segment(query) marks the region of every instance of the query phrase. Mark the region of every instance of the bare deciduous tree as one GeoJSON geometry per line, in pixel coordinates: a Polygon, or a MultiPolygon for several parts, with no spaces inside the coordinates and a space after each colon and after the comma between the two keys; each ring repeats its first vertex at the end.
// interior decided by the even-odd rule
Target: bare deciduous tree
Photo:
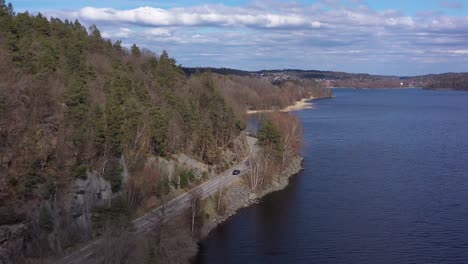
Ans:
{"type": "Polygon", "coordinates": [[[250,172],[248,175],[248,180],[251,190],[255,191],[259,189],[264,183],[269,173],[271,173],[271,165],[274,160],[273,153],[270,151],[260,148],[258,152],[250,157],[247,162],[250,168],[250,172]]]}
{"type": "Polygon", "coordinates": [[[190,204],[191,218],[191,230],[193,236],[195,229],[196,218],[200,209],[200,203],[202,198],[202,194],[200,190],[198,189],[193,189],[195,190],[191,191],[190,197],[190,201],[191,205],[190,204]]]}
{"type": "Polygon", "coordinates": [[[282,136],[282,140],[281,144],[282,146],[282,150],[280,154],[281,158],[280,174],[284,172],[286,163],[293,157],[299,154],[302,142],[302,136],[303,134],[302,125],[299,118],[289,113],[276,112],[271,114],[270,118],[281,131],[282,136]]]}
{"type": "Polygon", "coordinates": [[[136,162],[148,148],[150,143],[149,141],[148,132],[149,126],[147,121],[149,118],[149,113],[143,113],[144,117],[139,121],[132,138],[128,143],[127,148],[127,162],[130,169],[133,169],[136,162]]]}

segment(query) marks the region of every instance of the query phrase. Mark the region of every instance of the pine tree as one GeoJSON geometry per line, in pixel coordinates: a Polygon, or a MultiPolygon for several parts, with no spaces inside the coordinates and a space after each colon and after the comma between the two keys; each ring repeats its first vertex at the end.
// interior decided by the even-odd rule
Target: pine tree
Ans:
{"type": "Polygon", "coordinates": [[[131,110],[127,102],[131,96],[131,89],[132,83],[126,73],[126,70],[121,64],[114,66],[113,77],[111,87],[110,99],[106,106],[106,116],[107,120],[106,139],[117,152],[121,153],[123,150],[123,144],[125,141],[125,127],[124,127],[128,113],[131,110]]]}
{"type": "Polygon", "coordinates": [[[131,52],[132,56],[139,57],[141,56],[141,52],[139,47],[135,44],[134,43],[131,47],[131,52]]]}
{"type": "Polygon", "coordinates": [[[282,140],[282,137],[280,129],[271,121],[267,120],[262,123],[262,124],[257,134],[259,147],[260,146],[266,149],[271,150],[275,152],[278,154],[281,152],[282,148],[281,144],[282,140]]]}
{"type": "Polygon", "coordinates": [[[65,103],[67,107],[67,117],[72,124],[77,125],[82,124],[86,115],[88,108],[87,89],[85,81],[81,78],[75,75],[69,85],[65,91],[65,103]]]}
{"type": "Polygon", "coordinates": [[[151,114],[152,119],[151,138],[151,142],[152,148],[155,154],[160,155],[165,155],[166,151],[167,144],[167,140],[168,134],[167,136],[168,122],[169,122],[167,114],[157,107],[153,107],[151,114]]]}
{"type": "Polygon", "coordinates": [[[97,150],[100,152],[102,151],[106,142],[106,138],[105,123],[104,114],[102,108],[98,105],[96,105],[93,110],[92,119],[93,117],[92,122],[94,133],[94,144],[97,150]]]}
{"type": "Polygon", "coordinates": [[[67,107],[66,116],[66,121],[69,125],[71,129],[71,139],[77,151],[75,152],[79,160],[83,158],[84,146],[87,140],[86,137],[86,132],[88,128],[86,125],[87,115],[89,109],[87,89],[86,82],[78,76],[73,77],[71,82],[65,91],[65,103],[67,107]]]}
{"type": "Polygon", "coordinates": [[[91,25],[89,28],[90,35],[89,48],[92,52],[101,52],[103,49],[103,41],[100,30],[98,29],[96,25],[91,25]]]}
{"type": "Polygon", "coordinates": [[[163,87],[168,88],[172,88],[175,84],[177,77],[178,72],[177,71],[174,59],[170,58],[167,52],[163,51],[160,57],[158,64],[157,73],[158,83],[163,87]]]}

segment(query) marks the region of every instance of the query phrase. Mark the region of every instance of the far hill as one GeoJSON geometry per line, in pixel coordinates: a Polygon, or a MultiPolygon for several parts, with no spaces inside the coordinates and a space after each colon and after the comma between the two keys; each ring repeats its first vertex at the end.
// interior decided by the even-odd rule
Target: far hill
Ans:
{"type": "Polygon", "coordinates": [[[296,80],[313,79],[321,82],[329,87],[344,87],[367,88],[410,88],[443,89],[468,90],[468,73],[455,73],[433,74],[418,76],[397,76],[375,75],[360,73],[353,73],[326,71],[312,70],[289,69],[275,70],[247,71],[225,68],[184,68],[185,73],[189,75],[198,72],[204,72],[209,71],[220,74],[227,75],[253,76],[268,79],[275,83],[279,83],[286,80],[296,80]]]}

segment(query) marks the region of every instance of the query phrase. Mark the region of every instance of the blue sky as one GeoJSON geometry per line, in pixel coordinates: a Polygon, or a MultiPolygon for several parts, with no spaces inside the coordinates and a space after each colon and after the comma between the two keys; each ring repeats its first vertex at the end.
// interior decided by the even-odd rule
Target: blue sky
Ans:
{"type": "MultiPolygon", "coordinates": [[[[124,1],[120,0],[114,1],[108,0],[94,1],[96,0],[73,1],[44,0],[42,1],[20,0],[12,1],[18,10],[35,10],[61,8],[66,9],[80,8],[86,6],[124,8],[133,8],[141,6],[147,6],[171,8],[172,7],[186,7],[204,4],[222,4],[230,6],[236,6],[248,4],[249,0],[227,0],[223,1],[209,0],[200,1],[182,0],[172,0],[168,1],[158,0],[149,1],[141,0],[136,0],[124,1]]],[[[453,15],[468,15],[468,8],[463,8],[459,9],[453,8],[443,8],[440,2],[459,3],[463,5],[463,1],[450,1],[428,0],[370,0],[366,1],[368,5],[378,10],[393,9],[401,10],[409,14],[415,14],[420,11],[435,10],[443,10],[447,13],[453,15]]],[[[306,4],[311,4],[319,2],[314,0],[301,0],[288,2],[296,2],[306,4]]],[[[289,1],[280,1],[284,3],[289,1]]]]}
{"type": "Polygon", "coordinates": [[[296,68],[399,75],[415,75],[432,73],[468,71],[468,0],[308,0],[289,1],[281,0],[236,0],[218,1],[158,0],[102,1],[14,0],[13,4],[17,11],[41,12],[47,16],[81,20],[86,25],[96,24],[107,39],[122,40],[125,45],[136,44],[158,53],[165,49],[182,64],[188,66],[204,66],[227,67],[251,70],[285,68],[296,68]]]}

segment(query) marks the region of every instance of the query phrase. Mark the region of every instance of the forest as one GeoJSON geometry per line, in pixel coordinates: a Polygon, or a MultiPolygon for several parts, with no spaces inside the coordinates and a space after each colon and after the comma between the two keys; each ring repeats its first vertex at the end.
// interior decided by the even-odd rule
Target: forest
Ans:
{"type": "Polygon", "coordinates": [[[423,88],[430,89],[443,89],[464,90],[468,90],[468,73],[445,73],[447,74],[429,75],[413,78],[420,82],[424,83],[423,88]]]}
{"type": "MultiPolygon", "coordinates": [[[[157,156],[170,162],[178,154],[183,153],[204,164],[225,168],[224,151],[232,147],[242,134],[246,126],[248,109],[279,109],[301,98],[313,96],[331,96],[330,92],[315,82],[288,81],[277,84],[254,76],[223,75],[206,71],[187,72],[165,51],[158,54],[133,44],[130,48],[123,46],[121,41],[104,39],[96,26],[86,27],[79,22],[45,17],[41,14],[16,13],[12,5],[0,0],[0,230],[1,236],[21,226],[23,249],[17,255],[34,256],[53,253],[82,240],[70,235],[80,233],[75,230],[65,237],[60,228],[70,228],[69,220],[75,218],[58,205],[69,191],[72,183],[87,180],[91,174],[110,182],[112,197],[128,191],[124,185],[123,170],[135,178],[131,180],[133,213],[149,197],[160,199],[170,191],[177,192],[196,184],[191,171],[179,171],[178,182],[170,182],[158,173],[147,173],[147,161],[157,156]],[[53,239],[54,247],[48,247],[53,239]]],[[[110,208],[98,208],[92,219],[99,221],[104,214],[114,220],[122,216],[116,212],[125,212],[124,217],[130,218],[128,205],[122,206],[118,198],[110,208]]],[[[3,245],[4,241],[0,239],[0,257],[3,245]]]]}
{"type": "MultiPolygon", "coordinates": [[[[135,44],[127,51],[119,41],[113,42],[102,38],[100,32],[94,25],[88,30],[77,21],[48,20],[40,14],[33,16],[26,13],[15,15],[11,8],[2,4],[0,40],[0,69],[1,145],[2,179],[6,178],[7,187],[3,187],[2,195],[11,199],[2,199],[2,206],[15,199],[24,200],[40,197],[47,197],[58,188],[72,179],[83,177],[86,170],[97,170],[106,176],[106,171],[118,170],[116,160],[125,155],[127,166],[135,171],[147,154],[167,156],[173,153],[182,152],[193,155],[206,163],[217,163],[218,148],[224,148],[243,128],[244,121],[242,116],[236,116],[214,84],[209,74],[185,77],[182,70],[166,52],[157,57],[148,51],[140,50],[135,44]],[[48,186],[44,189],[38,187],[44,183],[48,186]]],[[[115,190],[119,189],[120,181],[109,176],[115,190]]]]}

